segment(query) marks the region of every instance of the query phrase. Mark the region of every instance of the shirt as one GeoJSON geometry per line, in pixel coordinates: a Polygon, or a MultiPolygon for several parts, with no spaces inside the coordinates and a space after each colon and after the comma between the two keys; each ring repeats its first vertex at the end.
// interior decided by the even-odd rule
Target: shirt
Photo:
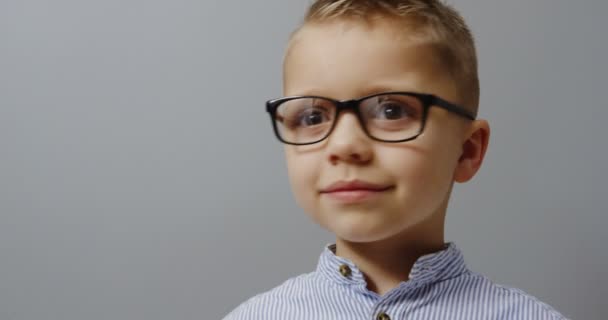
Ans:
{"type": "Polygon", "coordinates": [[[415,261],[409,274],[409,280],[401,282],[398,286],[381,296],[369,290],[363,274],[352,261],[335,255],[335,244],[328,244],[321,254],[315,271],[292,278],[271,290],[257,295],[244,302],[226,316],[223,320],[297,320],[302,319],[313,320],[392,320],[459,320],[490,319],[540,319],[560,320],[566,318],[550,306],[521,290],[493,283],[487,278],[468,269],[464,261],[462,253],[453,242],[448,242],[443,250],[422,256],[415,261]]]}

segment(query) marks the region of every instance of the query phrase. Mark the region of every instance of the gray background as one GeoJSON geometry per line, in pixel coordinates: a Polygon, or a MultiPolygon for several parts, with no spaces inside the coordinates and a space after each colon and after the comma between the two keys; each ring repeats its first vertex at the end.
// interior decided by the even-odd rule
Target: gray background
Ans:
{"type": "MultiPolygon", "coordinates": [[[[274,140],[262,102],[280,95],[280,62],[287,35],[299,21],[308,1],[267,0],[263,1],[125,0],[83,1],[0,0],[0,320],[50,319],[218,319],[251,295],[275,286],[289,277],[314,269],[322,246],[333,238],[312,223],[294,203],[288,185],[281,145],[274,140]]],[[[608,161],[606,92],[608,80],[607,1],[525,0],[453,0],[470,24],[477,38],[482,86],[480,116],[489,120],[493,131],[486,163],[473,182],[457,186],[448,214],[447,239],[460,245],[471,268],[501,283],[522,288],[575,319],[606,319],[604,300],[608,295],[607,204],[608,161]]]]}

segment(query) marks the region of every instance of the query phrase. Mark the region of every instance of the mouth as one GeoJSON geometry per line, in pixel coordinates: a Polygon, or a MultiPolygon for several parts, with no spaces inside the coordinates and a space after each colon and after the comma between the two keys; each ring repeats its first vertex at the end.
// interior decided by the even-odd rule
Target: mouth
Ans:
{"type": "Polygon", "coordinates": [[[394,185],[372,183],[359,180],[355,180],[353,181],[339,181],[321,190],[320,194],[334,200],[344,203],[360,202],[365,200],[369,200],[383,194],[388,191],[393,189],[394,185]]]}

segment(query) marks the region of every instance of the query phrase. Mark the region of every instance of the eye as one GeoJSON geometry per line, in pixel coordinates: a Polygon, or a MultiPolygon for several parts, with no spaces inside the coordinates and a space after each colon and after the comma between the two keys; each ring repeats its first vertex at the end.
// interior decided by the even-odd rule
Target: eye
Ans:
{"type": "Polygon", "coordinates": [[[335,107],[332,100],[314,97],[302,97],[288,100],[277,107],[275,118],[285,130],[296,130],[300,131],[304,129],[317,130],[332,125],[333,118],[335,114],[335,107]]]}
{"type": "Polygon", "coordinates": [[[412,111],[412,107],[403,102],[397,101],[382,101],[377,104],[370,112],[370,116],[377,119],[386,120],[400,120],[408,117],[415,116],[414,112],[412,111]]]}
{"type": "Polygon", "coordinates": [[[302,127],[306,127],[318,125],[323,123],[329,121],[329,118],[325,110],[318,108],[312,108],[307,110],[302,111],[298,116],[296,120],[298,126],[302,127]]]}
{"type": "Polygon", "coordinates": [[[292,109],[289,113],[285,115],[285,124],[288,128],[295,129],[311,128],[317,126],[331,123],[331,116],[330,111],[322,106],[310,106],[308,107],[300,108],[296,110],[292,109]]]}
{"type": "Polygon", "coordinates": [[[396,104],[386,103],[381,106],[381,114],[384,118],[389,119],[398,119],[406,115],[408,111],[404,109],[403,106],[396,104]]]}

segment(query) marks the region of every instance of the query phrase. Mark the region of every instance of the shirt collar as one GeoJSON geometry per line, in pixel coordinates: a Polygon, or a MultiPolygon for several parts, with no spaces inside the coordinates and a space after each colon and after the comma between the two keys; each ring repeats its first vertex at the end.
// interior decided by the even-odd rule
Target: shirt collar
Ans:
{"type": "MultiPolygon", "coordinates": [[[[452,242],[447,242],[443,250],[421,256],[415,262],[409,274],[410,280],[419,284],[437,282],[458,276],[467,270],[462,253],[456,245],[452,242]]],[[[363,274],[352,261],[335,255],[335,244],[327,244],[320,256],[316,271],[320,274],[336,284],[366,286],[366,282],[363,274]]]]}

